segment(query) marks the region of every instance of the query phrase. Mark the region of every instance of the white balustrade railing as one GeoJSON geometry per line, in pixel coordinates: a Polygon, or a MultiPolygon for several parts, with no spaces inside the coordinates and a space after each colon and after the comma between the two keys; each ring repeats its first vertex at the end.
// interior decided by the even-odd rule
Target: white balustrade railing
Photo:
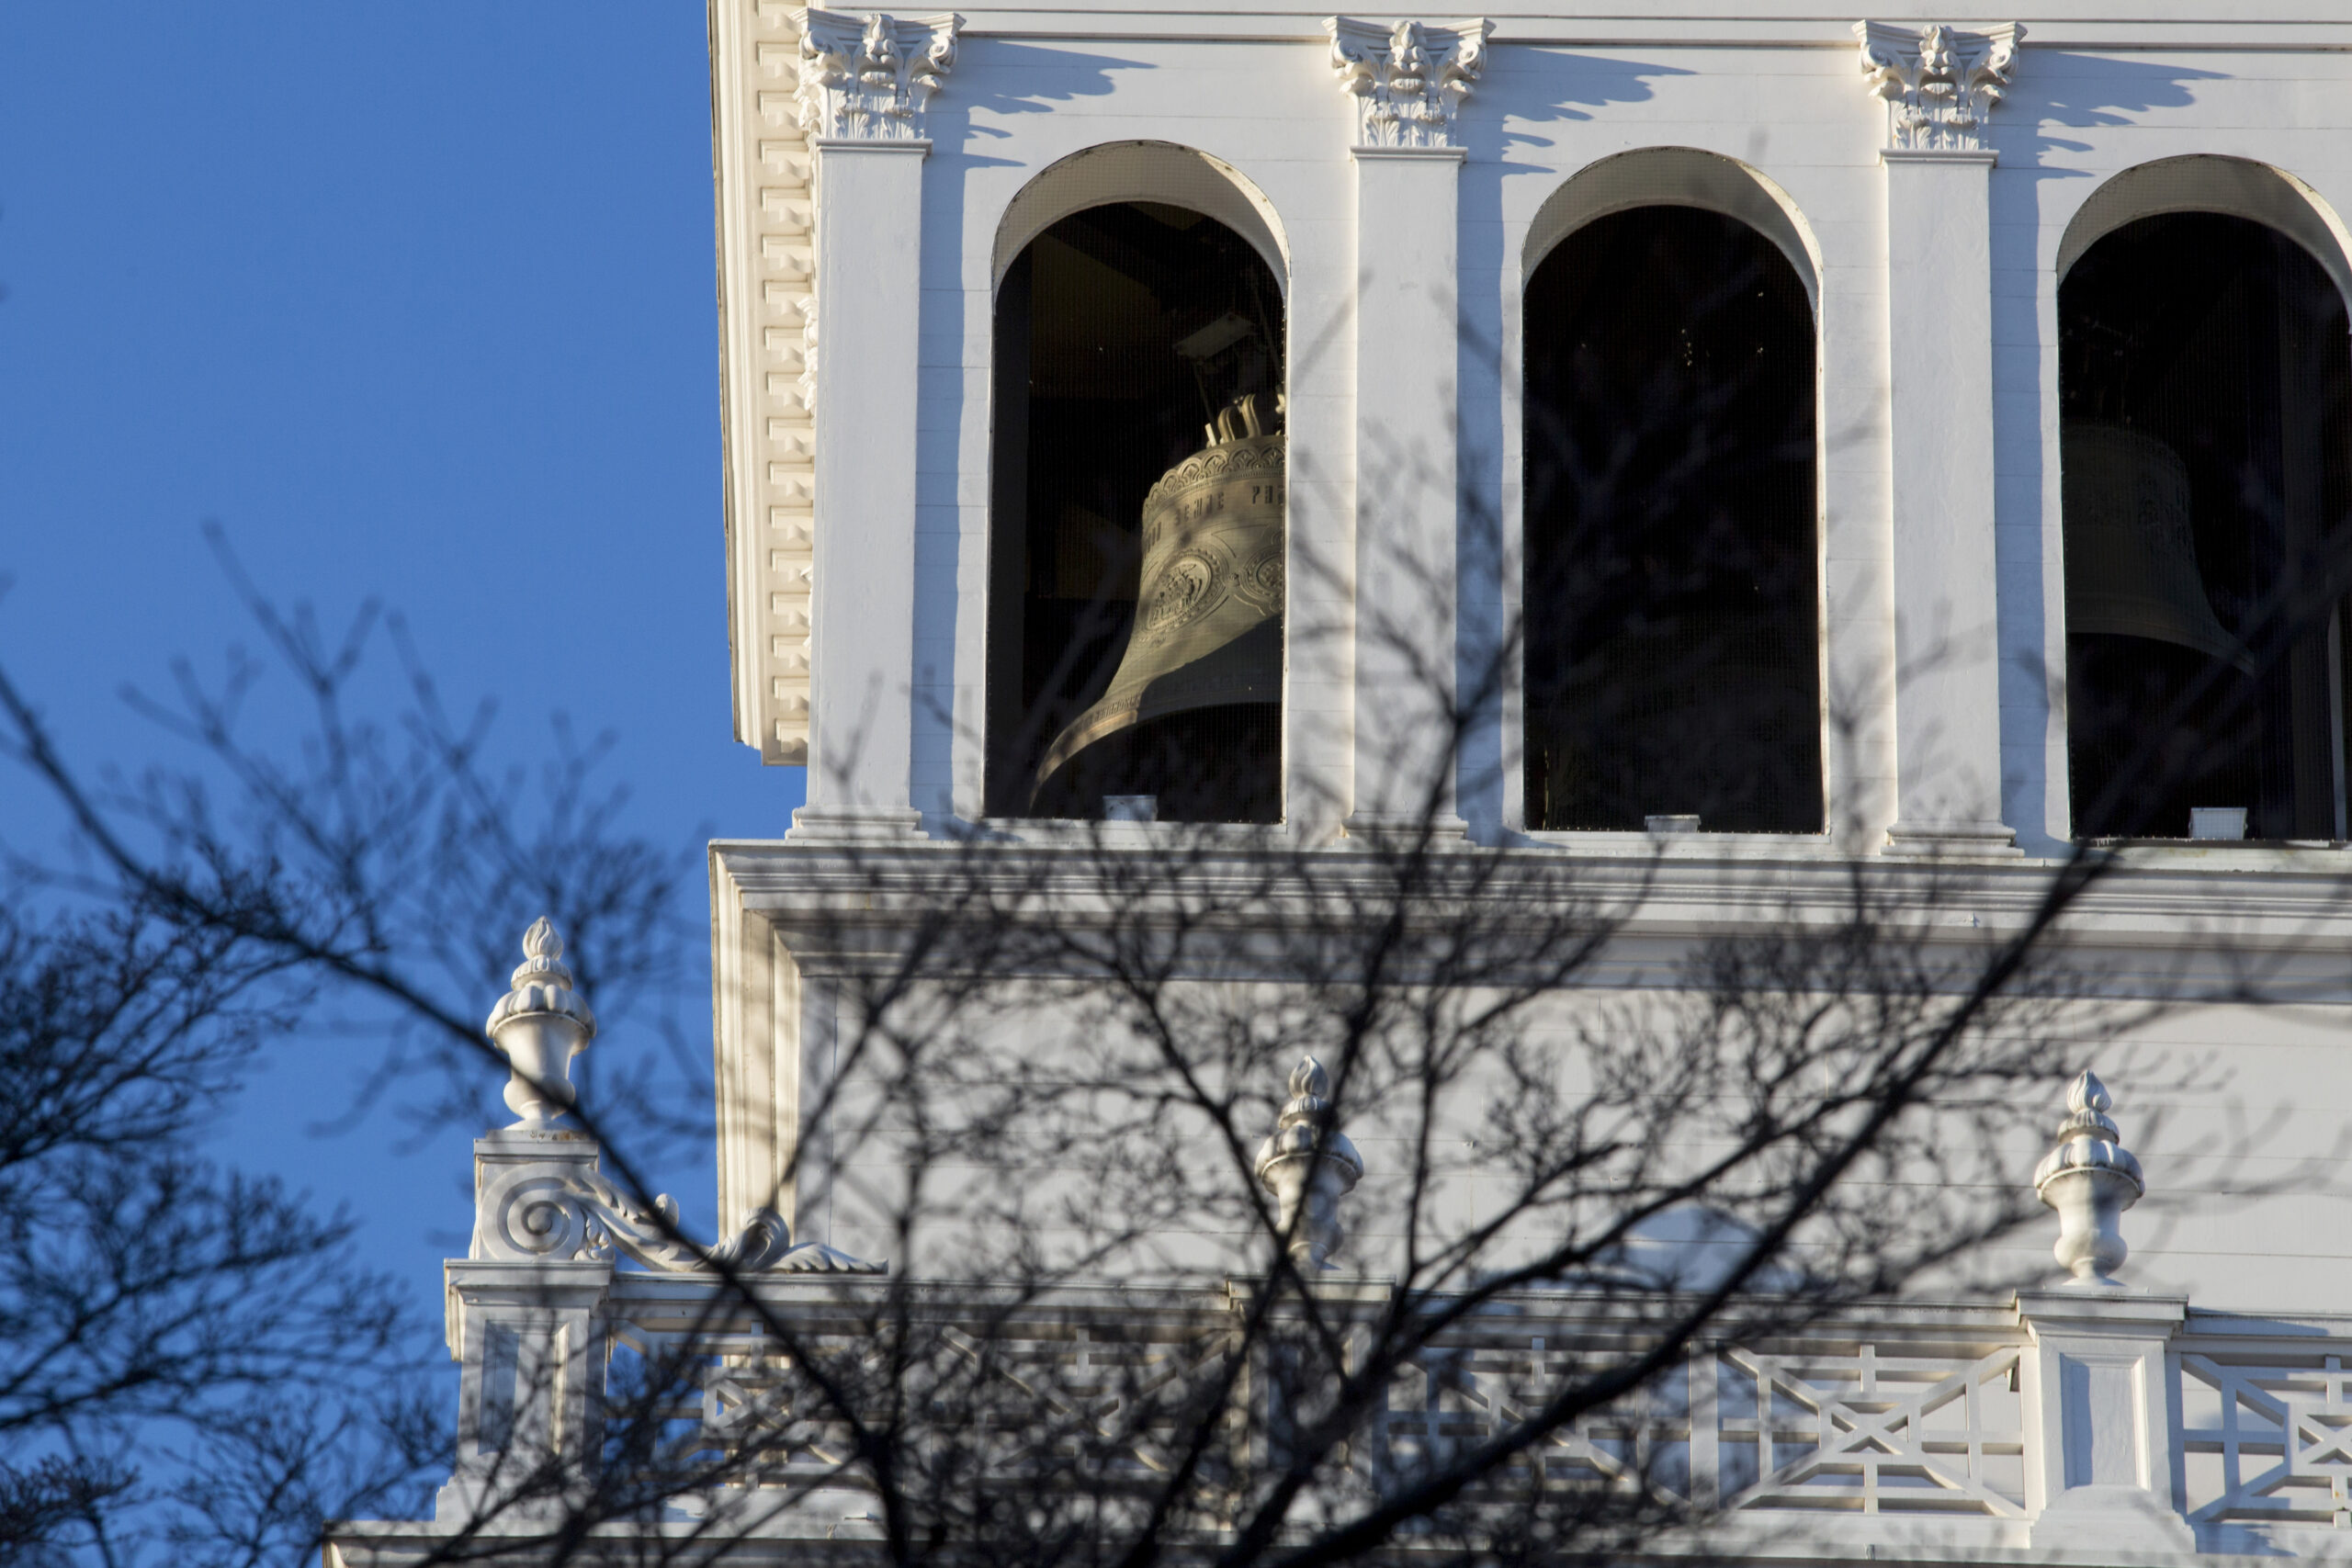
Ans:
{"type": "MultiPolygon", "coordinates": [[[[2352,1323],[2285,1325],[2187,1312],[2178,1298],[2062,1289],[2004,1304],[1904,1303],[1826,1315],[1796,1331],[1694,1350],[1642,1391],[1553,1434],[1487,1485],[1487,1495],[1522,1494],[1528,1482],[1648,1491],[1684,1503],[1726,1532],[1889,1544],[2027,1549],[2098,1534],[2135,1553],[2332,1553],[2352,1529],[2352,1323]]],[[[853,1435],[808,1370],[823,1366],[837,1401],[921,1394],[926,1418],[984,1474],[1142,1495],[1175,1468],[1198,1423],[1187,1395],[1230,1376],[1229,1439],[1214,1443],[1204,1474],[1238,1476],[1283,1428],[1277,1404],[1300,1401],[1301,1371],[1261,1341],[1238,1373],[1231,1366],[1252,1286],[1238,1282],[1190,1290],[1046,1290],[1011,1305],[1003,1292],[850,1275],[759,1277],[737,1288],[707,1271],[617,1272],[601,1265],[594,1333],[618,1348],[604,1413],[582,1411],[588,1432],[639,1396],[646,1368],[677,1376],[666,1403],[627,1410],[670,1423],[673,1453],[699,1455],[731,1497],[860,1487],[853,1435]]],[[[1391,1380],[1383,1403],[1348,1449],[1348,1463],[1367,1495],[1529,1418],[1563,1381],[1640,1343],[1639,1303],[1622,1295],[1527,1292],[1452,1324],[1391,1380]]],[[[469,1411],[498,1403],[484,1382],[515,1376],[512,1356],[468,1361],[469,1411]]],[[[1363,1323],[1388,1293],[1375,1281],[1346,1281],[1347,1307],[1363,1323]]],[[[490,1283],[511,1298],[517,1280],[504,1271],[490,1283]]],[[[452,1289],[477,1293],[458,1265],[452,1289]]],[[[501,1433],[538,1429],[510,1418],[501,1433]]]]}

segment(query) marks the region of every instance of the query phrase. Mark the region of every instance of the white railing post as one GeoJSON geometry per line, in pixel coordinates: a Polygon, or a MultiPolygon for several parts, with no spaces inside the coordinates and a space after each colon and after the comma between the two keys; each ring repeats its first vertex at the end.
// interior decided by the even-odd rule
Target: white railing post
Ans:
{"type": "Polygon", "coordinates": [[[2169,1343],[2186,1318],[2187,1298],[2121,1291],[2064,1289],[2018,1294],[2018,1313],[2033,1344],[2023,1360],[2022,1391],[2026,1404],[2026,1476],[2031,1549],[2095,1549],[2120,1551],[2190,1551],[2195,1538],[2173,1496],[2171,1443],[2175,1424],[2167,1356],[2169,1343]]]}
{"type": "Polygon", "coordinates": [[[543,1527],[576,1502],[594,1479],[603,1432],[603,1393],[607,1353],[606,1301],[614,1269],[608,1260],[450,1260],[446,1266],[449,1348],[463,1366],[456,1471],[436,1496],[436,1523],[493,1531],[543,1527]]]}
{"type": "Polygon", "coordinates": [[[475,1216],[468,1258],[445,1264],[448,1347],[462,1369],[457,1469],[436,1500],[436,1519],[444,1525],[492,1530],[544,1528],[593,1483],[605,1424],[609,1293],[616,1260],[624,1257],[646,1269],[675,1273],[875,1273],[881,1269],[820,1244],[793,1245],[787,1224],[769,1208],[752,1210],[734,1238],[706,1249],[682,1235],[670,1197],[640,1202],[603,1178],[600,1144],[584,1132],[559,1125],[575,1102],[568,1064],[594,1033],[594,1013],[562,962],[562,937],[544,917],[524,937],[526,959],[487,1021],[486,1032],[511,1065],[505,1100],[519,1120],[475,1142],[475,1216]]]}

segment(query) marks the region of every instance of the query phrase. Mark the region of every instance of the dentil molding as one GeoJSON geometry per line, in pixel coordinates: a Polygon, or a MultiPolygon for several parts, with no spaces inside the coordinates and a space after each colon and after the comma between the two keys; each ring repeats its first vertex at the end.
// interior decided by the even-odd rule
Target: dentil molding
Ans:
{"type": "Polygon", "coordinates": [[[2006,94],[2025,32],[2018,23],[2002,24],[1979,34],[1935,24],[1920,28],[1862,20],[1853,25],[1860,51],[1860,67],[1873,94],[1888,103],[1888,148],[1894,152],[1966,153],[1989,151],[1983,136],[1992,109],[2006,94]]]}
{"type": "Polygon", "coordinates": [[[921,141],[925,107],[955,63],[961,16],[944,14],[901,20],[879,13],[857,17],[810,8],[797,14],[800,38],[799,121],[806,131],[820,138],[878,141],[921,141]]]}
{"type": "Polygon", "coordinates": [[[814,153],[800,123],[801,36],[793,9],[768,0],[727,0],[711,10],[719,214],[730,644],[737,738],[760,749],[764,763],[804,765],[808,730],[816,405],[814,153]]]}
{"type": "Polygon", "coordinates": [[[1457,111],[1484,68],[1487,40],[1495,24],[1482,17],[1444,26],[1401,19],[1390,27],[1337,15],[1325,20],[1332,41],[1330,60],[1342,90],[1350,96],[1358,118],[1357,146],[1368,148],[1440,149],[1457,146],[1454,130],[1457,111]]]}

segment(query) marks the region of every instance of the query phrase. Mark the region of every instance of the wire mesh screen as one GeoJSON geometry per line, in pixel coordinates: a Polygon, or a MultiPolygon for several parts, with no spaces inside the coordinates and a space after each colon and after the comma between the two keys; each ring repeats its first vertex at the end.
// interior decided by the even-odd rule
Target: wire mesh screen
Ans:
{"type": "Polygon", "coordinates": [[[2075,830],[2086,836],[2183,836],[2194,807],[2244,808],[2253,838],[2320,839],[2344,836],[2343,688],[2339,624],[2352,489],[2352,361],[2344,301],[2321,265],[2290,238],[2258,222],[2213,213],[2178,213],[2132,221],[2088,247],[2060,288],[2062,452],[2066,570],[2069,764],[2075,830]]]}
{"type": "MultiPolygon", "coordinates": [[[[988,718],[989,808],[993,815],[1097,818],[1105,795],[1157,795],[1164,818],[1270,821],[1279,815],[1279,682],[1282,667],[1280,604],[1261,642],[1268,677],[1250,688],[1254,701],[1140,724],[1091,745],[1064,765],[1048,754],[1059,736],[1104,695],[1135,633],[1146,498],[1166,473],[1217,438],[1212,424],[1238,400],[1255,398],[1253,417],[1276,429],[1283,377],[1283,303],[1275,279],[1255,247],[1229,228],[1192,209],[1154,202],[1120,202],[1081,209],[1049,227],[1013,261],[998,295],[988,718]]],[[[1266,590],[1278,599],[1281,566],[1276,559],[1266,590]]]]}
{"type": "Polygon", "coordinates": [[[1739,220],[1690,207],[1646,207],[1602,217],[1570,234],[1538,267],[1526,297],[1525,780],[1528,826],[1541,829],[1639,829],[1647,816],[1698,814],[1704,830],[1817,832],[1823,829],[1814,318],[1802,281],[1777,247],[1739,220]]]}

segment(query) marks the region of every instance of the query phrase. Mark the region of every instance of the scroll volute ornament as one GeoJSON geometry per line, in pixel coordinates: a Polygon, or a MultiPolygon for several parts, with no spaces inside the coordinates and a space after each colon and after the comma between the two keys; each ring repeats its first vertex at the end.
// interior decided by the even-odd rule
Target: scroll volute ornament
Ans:
{"type": "Polygon", "coordinates": [[[1207,427],[1208,446],[1165,473],[1147,495],[1142,511],[1142,557],[1136,614],[1127,644],[1103,696],[1068,726],[1050,746],[1036,778],[1039,789],[1085,748],[1137,726],[1187,711],[1281,701],[1284,588],[1285,439],[1258,395],[1238,399],[1207,427]]]}

